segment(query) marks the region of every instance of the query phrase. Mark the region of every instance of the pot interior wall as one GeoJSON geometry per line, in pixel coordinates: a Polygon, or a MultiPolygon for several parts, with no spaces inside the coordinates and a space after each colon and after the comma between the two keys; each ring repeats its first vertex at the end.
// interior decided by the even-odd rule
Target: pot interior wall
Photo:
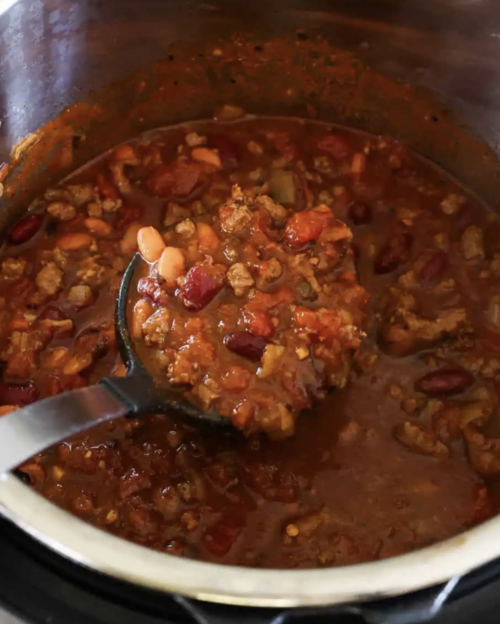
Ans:
{"type": "Polygon", "coordinates": [[[460,178],[490,204],[498,204],[498,165],[495,149],[500,120],[496,114],[500,73],[500,39],[495,34],[495,23],[500,23],[500,8],[493,2],[466,3],[443,0],[422,9],[406,2],[335,2],[275,2],[257,11],[240,2],[207,4],[124,0],[119,5],[92,1],[69,3],[58,0],[33,3],[21,0],[0,18],[0,160],[14,147],[10,173],[0,205],[3,225],[11,221],[49,180],[61,178],[72,169],[116,143],[149,128],[212,115],[217,106],[227,102],[239,104],[249,112],[314,117],[398,137],[460,178]],[[420,84],[439,91],[438,99],[420,84]],[[443,102],[460,112],[454,117],[443,102]]]}

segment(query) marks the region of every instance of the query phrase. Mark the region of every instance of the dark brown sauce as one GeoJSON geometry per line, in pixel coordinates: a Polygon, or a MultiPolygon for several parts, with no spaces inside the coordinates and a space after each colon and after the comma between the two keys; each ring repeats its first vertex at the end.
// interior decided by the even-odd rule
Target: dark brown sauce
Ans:
{"type": "MultiPolygon", "coordinates": [[[[354,372],[346,389],[332,393],[319,408],[299,419],[294,437],[277,443],[262,437],[246,438],[237,432],[202,430],[159,416],[101,427],[47,452],[21,469],[32,475],[35,488],[59,505],[109,532],[162,551],[219,562],[268,567],[307,567],[341,565],[396,555],[453,536],[494,513],[494,506],[484,488],[484,478],[495,478],[480,462],[471,466],[462,433],[442,443],[450,450],[447,460],[412,452],[394,437],[394,427],[408,421],[434,432],[431,412],[407,414],[401,402],[413,397],[429,402],[414,390],[414,382],[428,372],[450,364],[462,368],[466,354],[496,360],[500,352],[500,337],[485,322],[485,311],[500,288],[492,263],[500,248],[500,229],[497,217],[440,170],[388,139],[384,148],[376,138],[348,129],[313,122],[257,117],[230,124],[190,123],[189,131],[224,134],[239,148],[238,169],[217,174],[238,183],[259,166],[265,170],[293,146],[295,154],[291,162],[303,161],[305,171],[320,175],[321,181],[308,180],[315,206],[323,189],[331,193],[333,213],[352,227],[359,254],[357,265],[361,283],[370,293],[365,350],[380,357],[373,369],[354,372]],[[413,269],[417,279],[412,289],[421,315],[431,319],[444,310],[465,308],[469,322],[467,345],[462,333],[423,345],[404,358],[380,352],[381,330],[390,317],[384,298],[388,288],[413,269]],[[408,255],[394,270],[382,275],[374,272],[374,263],[395,224],[406,220],[412,240],[408,255]],[[420,277],[426,254],[439,252],[438,235],[448,238],[445,267],[436,280],[426,281],[420,277]],[[484,258],[465,260],[460,241],[468,226],[475,225],[484,232],[484,258]],[[339,159],[318,148],[319,138],[340,132],[349,151],[339,159]],[[368,225],[355,225],[348,214],[353,200],[368,205],[373,217],[368,225]],[[356,179],[350,171],[352,155],[368,148],[366,169],[356,179]],[[439,204],[452,193],[465,197],[454,217],[444,213],[439,204]],[[245,150],[248,140],[263,144],[261,156],[245,150]],[[314,166],[317,156],[330,159],[330,172],[314,166]],[[439,283],[453,278],[451,288],[438,290],[439,283]],[[348,198],[335,194],[338,187],[347,188],[348,198]],[[281,143],[264,136],[272,132],[282,137],[281,143]]],[[[48,304],[62,308],[77,327],[72,335],[52,338],[40,355],[40,367],[30,376],[42,397],[53,393],[53,376],[64,390],[76,383],[93,383],[119,365],[115,346],[108,340],[90,366],[73,376],[48,373],[44,366],[48,350],[62,346],[78,350],[77,337],[112,320],[117,291],[106,283],[95,290],[95,303],[78,311],[67,302],[67,293],[87,253],[76,252],[64,274],[64,289],[55,296],[36,304],[36,314],[48,304]]],[[[125,209],[142,207],[141,225],[161,226],[167,201],[153,198],[133,184],[132,191],[121,194],[124,202],[118,212],[103,216],[116,230],[99,245],[99,256],[108,267],[120,256],[119,242],[125,231],[115,227],[125,209]]],[[[30,265],[27,275],[32,285],[40,266],[42,249],[50,256],[57,238],[66,232],[87,230],[81,221],[58,222],[55,234],[40,233],[24,245],[4,247],[3,257],[24,256],[30,265]]],[[[473,386],[443,404],[486,398],[494,412],[486,429],[477,425],[477,431],[494,435],[495,431],[497,373],[487,377],[475,372],[473,386]]],[[[6,298],[1,339],[3,354],[8,350],[10,319],[33,306],[29,284],[25,293],[11,297],[12,284],[1,284],[0,295],[6,298]]],[[[158,144],[164,163],[174,159],[187,131],[185,126],[148,133],[132,146],[158,144]]],[[[93,181],[98,172],[108,172],[109,153],[61,184],[93,181]]],[[[189,207],[208,191],[203,188],[198,195],[178,202],[189,207]]],[[[111,279],[117,283],[130,254],[124,254],[123,265],[111,279]]],[[[28,378],[12,378],[4,373],[4,382],[26,383],[28,378]]]]}

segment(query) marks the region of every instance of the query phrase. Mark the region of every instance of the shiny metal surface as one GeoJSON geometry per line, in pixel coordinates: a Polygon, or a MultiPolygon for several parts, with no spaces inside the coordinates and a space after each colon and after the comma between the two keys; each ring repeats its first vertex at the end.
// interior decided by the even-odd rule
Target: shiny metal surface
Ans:
{"type": "MultiPolygon", "coordinates": [[[[169,43],[180,39],[188,46],[211,43],[214,49],[235,35],[255,33],[261,43],[288,33],[303,39],[310,32],[320,31],[329,41],[351,50],[388,75],[434,91],[443,103],[443,117],[447,105],[460,112],[463,123],[499,153],[500,149],[500,3],[496,0],[437,0],[430,2],[367,0],[279,0],[257,5],[238,1],[212,0],[205,2],[166,0],[103,2],[96,0],[20,0],[0,17],[0,162],[18,141],[91,90],[118,79],[167,55],[169,43]]],[[[9,476],[0,483],[0,504],[3,514],[47,545],[75,561],[102,572],[147,587],[213,601],[246,605],[288,606],[334,604],[402,594],[439,583],[469,571],[500,556],[499,518],[437,545],[396,558],[337,569],[279,571],[233,568],[170,557],[112,537],[63,512],[9,476]]],[[[458,140],[441,163],[464,180],[480,195],[493,201],[498,183],[498,168],[480,158],[467,159],[468,146],[458,140]],[[474,169],[485,174],[472,175],[474,169]]],[[[440,155],[429,151],[411,125],[401,125],[399,136],[439,162],[440,155]]],[[[189,101],[184,108],[186,115],[196,116],[206,112],[201,101],[189,101]]],[[[432,116],[424,121],[439,133],[441,115],[432,116]]],[[[236,56],[233,63],[237,84],[240,59],[236,56]]],[[[201,63],[193,51],[192,64],[201,63]]],[[[356,125],[356,113],[347,120],[356,125]]],[[[382,120],[375,130],[386,129],[382,120]]],[[[322,103],[309,94],[315,106],[322,103]]],[[[230,86],[223,93],[231,95],[230,86]]]]}
{"type": "Polygon", "coordinates": [[[52,445],[103,422],[125,415],[129,409],[114,397],[102,385],[95,385],[57,395],[10,413],[0,419],[0,472],[5,479],[5,473],[52,445]]]}

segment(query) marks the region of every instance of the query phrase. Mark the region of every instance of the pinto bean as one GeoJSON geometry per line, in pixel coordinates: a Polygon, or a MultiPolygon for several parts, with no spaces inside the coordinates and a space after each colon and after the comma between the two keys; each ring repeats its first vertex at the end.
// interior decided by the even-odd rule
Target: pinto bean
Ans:
{"type": "Polygon", "coordinates": [[[165,248],[165,243],[160,233],[154,227],[143,227],[138,231],[137,240],[140,253],[146,261],[152,263],[158,261],[165,248]]]}
{"type": "Polygon", "coordinates": [[[153,311],[153,306],[148,300],[144,299],[140,299],[134,306],[132,324],[132,329],[131,333],[133,338],[142,338],[143,334],[143,330],[142,327],[145,321],[152,315],[153,311]]]}
{"type": "Polygon", "coordinates": [[[84,225],[93,233],[97,235],[104,236],[109,236],[114,231],[111,225],[105,221],[98,218],[90,217],[84,220],[84,225]]]}
{"type": "Polygon", "coordinates": [[[86,233],[82,232],[74,232],[63,235],[59,238],[56,243],[57,248],[61,249],[65,251],[75,251],[85,249],[90,247],[94,241],[93,237],[86,233]]]}
{"type": "Polygon", "coordinates": [[[137,250],[138,246],[138,233],[142,226],[138,223],[131,223],[127,228],[120,242],[120,247],[122,254],[127,255],[131,255],[137,250]]]}

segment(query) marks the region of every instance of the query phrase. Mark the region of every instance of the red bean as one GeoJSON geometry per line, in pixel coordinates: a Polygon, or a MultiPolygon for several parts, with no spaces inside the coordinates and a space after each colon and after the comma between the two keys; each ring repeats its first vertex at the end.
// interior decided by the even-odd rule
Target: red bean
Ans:
{"type": "Polygon", "coordinates": [[[208,136],[207,141],[208,146],[211,148],[217,149],[221,162],[223,170],[228,170],[237,168],[239,163],[239,155],[237,146],[227,137],[225,135],[216,134],[208,136]]]}
{"type": "Polygon", "coordinates": [[[474,383],[474,377],[469,371],[457,369],[442,368],[438,370],[430,372],[415,382],[415,390],[431,397],[448,396],[455,395],[463,392],[474,383]]]}
{"type": "Polygon", "coordinates": [[[190,195],[199,181],[201,170],[198,164],[160,164],[154,168],[145,182],[146,189],[152,194],[159,197],[167,197],[171,196],[184,197],[190,195]]]}
{"type": "Polygon", "coordinates": [[[186,275],[185,282],[180,295],[180,298],[185,307],[191,310],[198,311],[202,309],[209,304],[223,287],[224,270],[217,265],[211,266],[198,265],[190,269],[186,275]]]}
{"type": "Polygon", "coordinates": [[[396,231],[393,235],[380,250],[375,259],[374,264],[375,273],[380,274],[386,274],[392,272],[407,260],[412,241],[412,235],[407,231],[396,231]]]}
{"type": "Polygon", "coordinates": [[[137,288],[139,294],[143,297],[148,298],[158,305],[166,306],[168,302],[168,295],[160,284],[154,278],[148,277],[144,277],[139,280],[137,288]]]}
{"type": "Polygon", "coordinates": [[[371,222],[372,218],[372,212],[370,207],[365,204],[357,202],[354,202],[349,206],[348,211],[348,218],[356,225],[362,225],[371,222]]]}
{"type": "Polygon", "coordinates": [[[422,268],[419,275],[420,280],[424,282],[433,282],[439,278],[445,270],[447,262],[447,254],[443,251],[438,251],[432,256],[422,268]]]}
{"type": "Polygon", "coordinates": [[[203,538],[203,543],[206,549],[214,556],[221,557],[227,554],[240,534],[242,530],[241,522],[229,517],[222,517],[216,524],[209,529],[203,538]]]}
{"type": "Polygon", "coordinates": [[[54,305],[49,305],[41,312],[38,318],[41,320],[47,320],[45,319],[61,321],[68,319],[68,315],[62,310],[58,307],[54,305]]]}
{"type": "Polygon", "coordinates": [[[225,336],[224,343],[229,350],[250,360],[255,361],[259,361],[263,355],[267,342],[265,339],[260,336],[256,336],[252,333],[248,331],[239,331],[225,336]]]}
{"type": "Polygon", "coordinates": [[[100,173],[97,176],[97,185],[102,195],[107,199],[115,201],[119,198],[119,193],[117,188],[114,184],[110,182],[104,174],[100,173]]]}
{"type": "Polygon", "coordinates": [[[13,405],[21,407],[28,405],[36,401],[39,397],[39,392],[32,382],[24,384],[11,384],[3,382],[0,382],[0,404],[7,405],[13,405]]]}
{"type": "Polygon", "coordinates": [[[416,174],[415,170],[405,167],[400,167],[398,168],[393,170],[393,175],[400,179],[404,179],[415,178],[416,174]]]}
{"type": "Polygon", "coordinates": [[[9,235],[9,240],[12,244],[17,245],[23,244],[32,238],[42,226],[44,219],[43,215],[26,215],[13,227],[9,235]]]}
{"type": "Polygon", "coordinates": [[[342,135],[338,133],[333,133],[322,137],[318,142],[318,148],[331,154],[335,159],[340,160],[348,156],[352,151],[346,138],[342,135]]]}

